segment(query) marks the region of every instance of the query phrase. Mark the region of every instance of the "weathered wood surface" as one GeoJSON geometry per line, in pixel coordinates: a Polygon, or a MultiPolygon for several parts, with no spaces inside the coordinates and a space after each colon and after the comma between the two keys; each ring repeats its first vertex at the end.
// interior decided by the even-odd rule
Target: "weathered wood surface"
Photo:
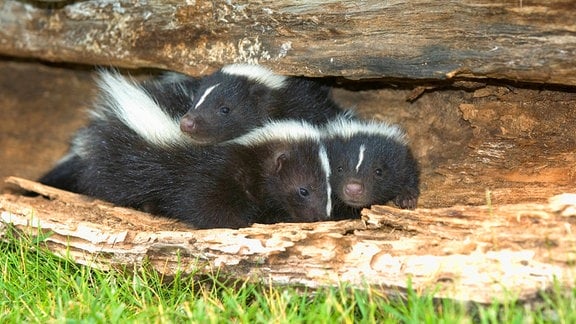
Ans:
{"type": "Polygon", "coordinates": [[[457,77],[478,78],[500,78],[523,81],[576,85],[576,23],[576,6],[572,0],[526,1],[442,1],[424,0],[402,1],[233,1],[177,1],[113,2],[101,0],[74,1],[64,6],[48,6],[28,1],[0,0],[0,54],[53,61],[132,67],[153,67],[170,69],[196,75],[207,73],[225,63],[244,61],[265,64],[280,73],[313,76],[342,76],[353,79],[371,78],[444,80],[457,77]]]}
{"type": "Polygon", "coordinates": [[[530,204],[432,209],[402,210],[381,206],[363,212],[363,220],[301,224],[256,225],[241,229],[192,230],[171,220],[151,217],[145,214],[47,187],[20,178],[9,178],[8,182],[43,194],[53,200],[6,194],[0,196],[1,227],[11,224],[18,229],[34,235],[40,231],[53,233],[47,239],[48,246],[55,252],[72,258],[77,262],[103,269],[120,266],[139,267],[147,262],[163,273],[170,274],[179,269],[186,271],[216,271],[228,277],[245,278],[277,285],[296,284],[312,287],[335,285],[343,282],[362,287],[367,284],[389,293],[403,293],[409,280],[417,291],[435,292],[436,296],[468,301],[488,302],[510,298],[531,299],[541,290],[552,286],[554,279],[567,286],[575,285],[576,236],[573,229],[576,219],[576,195],[557,196],[547,204],[530,204]]]}

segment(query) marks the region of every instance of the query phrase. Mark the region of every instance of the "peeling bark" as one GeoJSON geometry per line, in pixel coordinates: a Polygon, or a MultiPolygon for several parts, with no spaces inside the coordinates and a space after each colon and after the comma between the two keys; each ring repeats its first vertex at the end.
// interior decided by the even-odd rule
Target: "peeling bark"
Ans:
{"type": "Polygon", "coordinates": [[[9,224],[29,234],[52,233],[46,240],[50,249],[79,263],[102,269],[127,266],[141,267],[145,262],[164,274],[173,274],[176,270],[208,272],[217,269],[222,275],[278,285],[297,284],[314,288],[348,283],[361,288],[369,285],[389,293],[403,293],[409,280],[416,291],[428,291],[438,297],[487,303],[510,298],[531,299],[541,290],[550,288],[555,279],[566,286],[573,286],[576,237],[571,231],[576,219],[576,195],[559,195],[546,204],[524,204],[493,206],[461,206],[439,209],[400,210],[384,206],[375,206],[370,210],[364,210],[362,219],[336,222],[260,225],[234,230],[228,229],[194,230],[174,221],[119,207],[17,178],[8,178],[8,182],[22,188],[40,193],[51,200],[7,194],[0,196],[1,226],[9,224]]]}

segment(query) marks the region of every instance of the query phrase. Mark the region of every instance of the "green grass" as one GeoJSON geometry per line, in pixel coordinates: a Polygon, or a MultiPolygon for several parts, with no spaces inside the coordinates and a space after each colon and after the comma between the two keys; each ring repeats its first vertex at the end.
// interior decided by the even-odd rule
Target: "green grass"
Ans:
{"type": "Polygon", "coordinates": [[[265,323],[372,323],[473,323],[576,323],[576,290],[567,291],[558,287],[543,295],[541,300],[528,306],[517,303],[499,304],[484,306],[465,304],[446,300],[439,301],[427,296],[419,295],[409,288],[407,298],[390,298],[373,289],[357,290],[344,287],[311,291],[293,288],[274,287],[243,282],[227,282],[214,276],[176,277],[168,283],[152,271],[98,271],[54,256],[47,251],[40,240],[12,236],[7,242],[0,243],[0,323],[40,322],[73,323],[80,321],[84,323],[162,323],[185,322],[212,323],[246,322],[265,323]]]}

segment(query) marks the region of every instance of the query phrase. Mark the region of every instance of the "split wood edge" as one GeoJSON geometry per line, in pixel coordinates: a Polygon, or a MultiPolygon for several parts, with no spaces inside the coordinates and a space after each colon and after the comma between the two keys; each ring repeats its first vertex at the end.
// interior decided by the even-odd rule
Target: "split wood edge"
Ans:
{"type": "Polygon", "coordinates": [[[0,237],[8,224],[29,235],[50,234],[45,241],[51,251],[81,264],[104,270],[115,268],[138,268],[149,266],[166,275],[173,275],[176,271],[212,273],[216,272],[229,277],[282,285],[301,285],[314,288],[347,284],[360,288],[371,287],[390,293],[403,293],[410,282],[415,291],[433,293],[435,297],[487,303],[512,299],[527,300],[534,298],[542,290],[550,289],[555,282],[568,287],[575,286],[576,235],[572,232],[576,214],[576,195],[566,194],[552,197],[549,204],[523,204],[492,206],[457,206],[440,209],[401,210],[379,205],[363,211],[362,219],[331,222],[260,225],[235,230],[229,229],[194,230],[172,220],[156,217],[15,177],[8,177],[6,182],[25,190],[36,192],[53,200],[38,197],[32,198],[8,193],[0,196],[0,237]],[[96,221],[76,218],[73,211],[79,208],[97,213],[96,221]],[[38,208],[38,202],[59,205],[54,210],[38,208]],[[543,239],[555,243],[548,246],[540,244],[543,239]],[[533,244],[536,248],[526,248],[522,242],[533,244]],[[518,238],[518,245],[514,246],[514,238],[518,238]]]}

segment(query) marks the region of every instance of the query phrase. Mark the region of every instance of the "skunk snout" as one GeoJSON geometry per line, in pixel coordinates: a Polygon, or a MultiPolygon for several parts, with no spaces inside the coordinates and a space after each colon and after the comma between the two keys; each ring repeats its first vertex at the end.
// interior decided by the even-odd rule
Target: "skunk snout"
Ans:
{"type": "Polygon", "coordinates": [[[187,114],[186,114],[181,118],[180,123],[180,127],[181,131],[188,133],[194,132],[197,128],[197,124],[194,118],[187,114]]]}
{"type": "Polygon", "coordinates": [[[359,198],[363,195],[365,190],[364,186],[361,182],[357,182],[355,180],[354,182],[350,182],[345,185],[344,192],[346,195],[352,198],[359,198]]]}

